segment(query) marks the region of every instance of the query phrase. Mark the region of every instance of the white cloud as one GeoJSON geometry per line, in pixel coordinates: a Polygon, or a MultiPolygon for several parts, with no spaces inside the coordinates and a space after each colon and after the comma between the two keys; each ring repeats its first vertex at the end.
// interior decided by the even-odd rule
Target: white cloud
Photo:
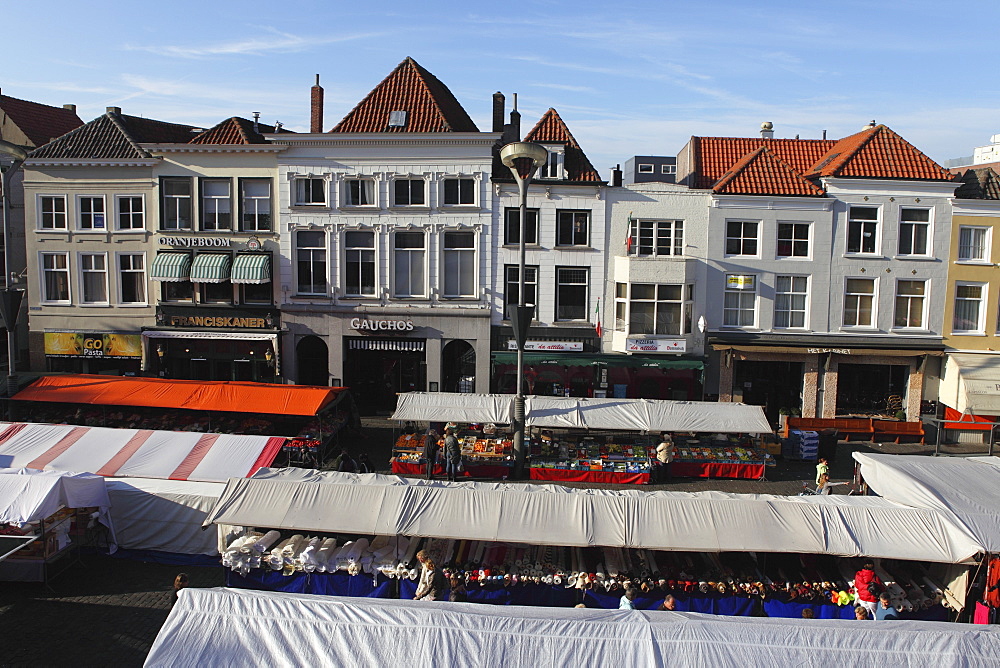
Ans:
{"type": "Polygon", "coordinates": [[[162,45],[148,45],[144,46],[126,45],[126,50],[144,51],[163,56],[186,58],[201,58],[214,56],[239,55],[260,55],[273,52],[287,53],[303,51],[318,46],[381,36],[385,33],[375,32],[307,37],[271,30],[267,30],[272,34],[223,43],[200,46],[162,45]]]}

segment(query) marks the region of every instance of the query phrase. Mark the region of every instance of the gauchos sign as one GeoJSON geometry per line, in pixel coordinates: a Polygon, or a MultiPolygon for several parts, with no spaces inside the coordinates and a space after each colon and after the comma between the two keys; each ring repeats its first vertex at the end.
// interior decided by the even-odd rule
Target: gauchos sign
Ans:
{"type": "Polygon", "coordinates": [[[350,321],[350,328],[359,331],[373,331],[384,332],[391,331],[406,332],[415,330],[412,320],[394,319],[382,319],[352,318],[350,321]]]}

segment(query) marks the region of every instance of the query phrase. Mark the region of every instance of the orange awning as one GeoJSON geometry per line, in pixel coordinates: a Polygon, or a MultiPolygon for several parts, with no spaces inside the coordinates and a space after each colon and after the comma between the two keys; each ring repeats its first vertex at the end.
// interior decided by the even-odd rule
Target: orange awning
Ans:
{"type": "Polygon", "coordinates": [[[313,416],[335,401],[346,388],[222,381],[201,381],[95,375],[61,375],[42,377],[13,397],[17,400],[116,406],[134,406],[265,414],[313,416]]]}

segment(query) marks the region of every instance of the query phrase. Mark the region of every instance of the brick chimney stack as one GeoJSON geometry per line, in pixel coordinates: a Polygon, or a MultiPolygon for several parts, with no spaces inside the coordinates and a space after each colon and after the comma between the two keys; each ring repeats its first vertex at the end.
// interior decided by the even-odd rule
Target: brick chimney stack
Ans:
{"type": "Polygon", "coordinates": [[[319,74],[316,74],[316,83],[311,89],[311,118],[310,133],[322,133],[323,119],[323,110],[324,90],[319,84],[319,74]]]}
{"type": "Polygon", "coordinates": [[[499,91],[493,94],[492,125],[492,132],[503,132],[504,128],[505,96],[499,91]]]}

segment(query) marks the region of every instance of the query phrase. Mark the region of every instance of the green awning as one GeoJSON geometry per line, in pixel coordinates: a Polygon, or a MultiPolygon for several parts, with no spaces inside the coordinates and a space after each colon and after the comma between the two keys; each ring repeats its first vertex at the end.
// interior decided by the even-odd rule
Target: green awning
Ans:
{"type": "Polygon", "coordinates": [[[190,280],[192,258],[190,253],[178,252],[161,252],[156,255],[151,267],[150,279],[165,282],[180,282],[190,280]]]}
{"type": "MultiPolygon", "coordinates": [[[[653,356],[596,354],[576,353],[524,352],[524,362],[528,365],[543,365],[547,364],[567,366],[587,366],[606,365],[610,368],[639,367],[670,369],[704,369],[704,363],[699,360],[683,359],[653,356]]],[[[516,364],[516,352],[492,352],[492,362],[499,364],[516,364]]]]}
{"type": "Polygon", "coordinates": [[[238,284],[263,284],[271,282],[271,259],[269,254],[236,254],[232,267],[231,282],[238,284]]]}
{"type": "Polygon", "coordinates": [[[230,267],[233,259],[230,254],[210,253],[197,254],[191,266],[190,281],[201,283],[221,283],[230,280],[230,267]]]}

